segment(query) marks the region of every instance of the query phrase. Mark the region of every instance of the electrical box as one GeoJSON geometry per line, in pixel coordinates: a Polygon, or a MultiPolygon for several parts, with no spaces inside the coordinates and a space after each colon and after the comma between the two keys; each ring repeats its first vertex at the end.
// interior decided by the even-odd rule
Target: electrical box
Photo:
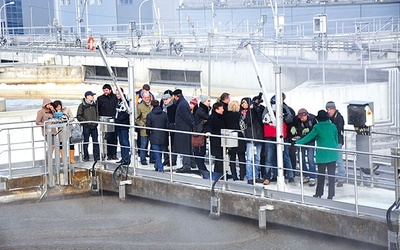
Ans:
{"type": "Polygon", "coordinates": [[[347,110],[348,116],[348,123],[349,125],[353,125],[356,127],[370,127],[374,125],[374,116],[373,112],[374,112],[373,102],[357,101],[350,101],[352,102],[348,102],[347,110]]]}
{"type": "Polygon", "coordinates": [[[319,34],[325,34],[327,31],[327,17],[325,14],[321,14],[313,17],[313,32],[319,34]]]}
{"type": "MultiPolygon", "coordinates": [[[[222,145],[224,145],[228,148],[238,147],[238,139],[232,138],[223,137],[221,141],[222,145]]],[[[229,129],[221,129],[221,134],[222,136],[235,137],[237,138],[238,136],[238,131],[233,130],[229,129]]]]}

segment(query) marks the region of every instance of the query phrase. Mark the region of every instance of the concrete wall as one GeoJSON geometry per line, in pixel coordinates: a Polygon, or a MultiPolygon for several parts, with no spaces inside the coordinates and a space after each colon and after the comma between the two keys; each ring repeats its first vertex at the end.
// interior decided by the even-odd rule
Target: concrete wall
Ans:
{"type": "MultiPolygon", "coordinates": [[[[216,195],[221,199],[221,214],[229,214],[254,219],[258,219],[258,211],[261,206],[269,205],[273,205],[274,211],[267,211],[267,230],[268,228],[268,223],[275,223],[292,227],[346,238],[383,246],[387,246],[387,230],[386,221],[382,219],[378,219],[366,216],[356,216],[348,213],[310,205],[276,199],[225,191],[217,190],[216,195]]],[[[187,185],[159,180],[154,180],[141,177],[132,177],[133,184],[125,186],[127,195],[137,196],[157,200],[193,207],[210,210],[211,204],[211,194],[209,188],[199,187],[191,185],[187,185]]],[[[105,190],[117,192],[117,190],[111,182],[111,173],[101,171],[97,173],[102,176],[102,186],[105,190]]]]}
{"type": "Polygon", "coordinates": [[[80,66],[72,66],[68,67],[60,66],[18,66],[16,67],[7,67],[1,68],[0,77],[0,82],[10,84],[28,84],[53,83],[80,83],[84,80],[83,68],[80,66]]]}

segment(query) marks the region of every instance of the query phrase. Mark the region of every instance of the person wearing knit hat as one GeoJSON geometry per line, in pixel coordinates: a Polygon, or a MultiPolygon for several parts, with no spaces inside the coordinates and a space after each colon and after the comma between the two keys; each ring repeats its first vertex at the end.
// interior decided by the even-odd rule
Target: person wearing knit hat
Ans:
{"type": "MultiPolygon", "coordinates": [[[[200,96],[200,101],[199,106],[194,115],[194,132],[199,133],[205,133],[205,124],[207,123],[209,116],[210,106],[211,102],[209,96],[201,95],[200,96]]],[[[195,162],[199,170],[204,171],[208,171],[206,166],[205,163],[206,147],[205,142],[203,145],[195,146],[193,148],[193,153],[196,157],[195,158],[195,162]]]]}
{"type": "Polygon", "coordinates": [[[198,102],[196,98],[193,98],[190,102],[190,104],[194,104],[192,105],[196,106],[198,105],[198,102]]]}
{"type": "MultiPolygon", "coordinates": [[[[296,141],[295,143],[301,145],[305,144],[314,140],[316,140],[317,146],[319,147],[336,149],[338,144],[338,135],[337,130],[335,125],[329,121],[328,113],[324,110],[320,110],[317,116],[318,122],[308,134],[304,137],[296,141]]],[[[326,170],[327,170],[329,178],[328,199],[332,199],[335,194],[335,172],[336,162],[338,158],[338,153],[335,151],[317,148],[316,153],[316,162],[318,166],[318,171],[316,193],[312,196],[320,198],[324,193],[324,186],[326,170]]]]}
{"type": "MultiPolygon", "coordinates": [[[[329,117],[331,122],[336,125],[338,136],[338,149],[340,149],[341,150],[344,144],[344,119],[340,112],[338,111],[334,102],[330,101],[326,103],[326,111],[329,117]]],[[[342,187],[343,185],[344,180],[345,176],[345,165],[343,159],[343,151],[338,154],[340,155],[336,163],[337,165],[337,170],[338,180],[337,187],[342,187]]]]}
{"type": "Polygon", "coordinates": [[[162,96],[162,100],[165,100],[170,98],[171,96],[171,95],[167,93],[162,96]]]}
{"type": "MultiPolygon", "coordinates": [[[[301,150],[301,154],[302,168],[304,172],[303,183],[309,183],[309,186],[315,186],[316,171],[316,167],[314,159],[315,152],[315,148],[311,147],[303,148],[302,146],[301,150]]],[[[298,112],[297,117],[297,121],[295,126],[296,130],[296,134],[295,138],[303,138],[312,131],[313,127],[317,124],[317,120],[313,114],[309,114],[305,108],[301,108],[298,112]]],[[[315,146],[315,139],[305,144],[311,146],[315,146]]]]}
{"type": "Polygon", "coordinates": [[[298,112],[297,116],[299,117],[297,118],[301,118],[303,116],[308,116],[308,112],[305,108],[301,108],[298,112]]]}
{"type": "Polygon", "coordinates": [[[189,102],[191,113],[193,114],[193,118],[198,108],[198,102],[196,98],[194,98],[189,102]]]}
{"type": "Polygon", "coordinates": [[[210,96],[206,95],[201,95],[199,96],[200,100],[201,103],[205,103],[206,101],[210,99],[210,96]]]}
{"type": "Polygon", "coordinates": [[[332,101],[330,101],[326,103],[326,107],[327,111],[328,109],[332,109],[336,110],[336,106],[334,102],[332,101]]]}

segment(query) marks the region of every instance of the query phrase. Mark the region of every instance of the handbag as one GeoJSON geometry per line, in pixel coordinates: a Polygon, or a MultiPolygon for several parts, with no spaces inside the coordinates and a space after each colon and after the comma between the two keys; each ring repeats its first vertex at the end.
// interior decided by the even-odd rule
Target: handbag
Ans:
{"type": "Polygon", "coordinates": [[[83,137],[83,128],[79,125],[81,124],[74,123],[70,125],[70,144],[74,144],[82,142],[84,138],[83,137]]]}
{"type": "Polygon", "coordinates": [[[197,135],[193,135],[192,138],[192,146],[195,147],[201,147],[205,145],[205,136],[197,135]]]}

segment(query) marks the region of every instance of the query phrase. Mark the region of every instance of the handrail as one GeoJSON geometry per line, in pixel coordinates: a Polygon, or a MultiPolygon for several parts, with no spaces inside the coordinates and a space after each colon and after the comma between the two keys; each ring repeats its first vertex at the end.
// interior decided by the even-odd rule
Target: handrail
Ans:
{"type": "MultiPolygon", "coordinates": [[[[356,161],[357,155],[369,155],[375,157],[383,157],[387,159],[399,159],[400,156],[396,156],[390,155],[356,151],[357,150],[348,150],[332,149],[314,146],[304,145],[296,146],[296,148],[304,147],[305,148],[310,148],[331,150],[333,151],[342,152],[346,154],[353,155],[356,161]]],[[[136,128],[141,129],[156,130],[168,132],[188,134],[189,135],[205,135],[202,133],[197,133],[185,131],[179,131],[167,129],[157,129],[132,125],[117,125],[119,126],[128,127],[133,132],[136,128]]],[[[28,127],[15,127],[3,128],[0,134],[5,131],[17,131],[35,129],[41,127],[36,125],[28,127]]],[[[16,152],[27,150],[35,150],[28,146],[20,148],[14,148],[19,143],[12,143],[9,145],[14,154],[19,154],[16,152]]],[[[346,180],[350,183],[354,182],[358,182],[362,183],[364,181],[358,175],[353,178],[350,176],[346,177],[346,180]]],[[[240,138],[233,136],[213,135],[209,135],[212,137],[226,138],[238,140],[243,140],[250,141],[245,138],[240,138]]],[[[9,172],[22,168],[17,166],[15,160],[11,159],[9,172]]],[[[274,141],[256,140],[249,140],[253,142],[270,143],[276,145],[280,144],[274,141]]],[[[302,177],[304,173],[308,173],[307,171],[303,171],[301,167],[300,169],[295,169],[291,170],[297,173],[299,173],[302,177]]],[[[176,177],[173,172],[171,167],[170,172],[170,181],[177,181],[176,177]]],[[[386,183],[386,188],[392,189],[394,186],[392,180],[390,183],[386,183]]],[[[111,125],[115,125],[114,123],[104,122],[97,122],[98,124],[111,125]]],[[[136,144],[131,141],[131,149],[137,150],[136,144]]],[[[211,155],[203,157],[206,161],[211,162],[211,155]]],[[[264,163],[261,163],[257,166],[264,167],[270,167],[274,168],[277,166],[265,166],[264,163]]],[[[0,156],[9,150],[8,149],[0,151],[0,156]]],[[[38,151],[34,155],[39,156],[38,154],[42,153],[42,150],[38,151]]],[[[302,199],[302,203],[309,202],[309,201],[303,198],[302,199]]],[[[210,188],[212,184],[211,177],[210,177],[210,181],[208,184],[210,188]]],[[[45,158],[36,157],[36,161],[38,160],[42,160],[45,158]]],[[[145,177],[151,177],[151,173],[147,173],[145,177]]],[[[302,191],[300,196],[304,197],[306,194],[302,191]]],[[[249,185],[245,185],[248,189],[253,187],[249,185]]],[[[26,143],[27,145],[31,141],[20,143],[22,144],[26,143]]],[[[288,146],[291,144],[285,143],[281,144],[288,146]]],[[[170,156],[171,155],[176,153],[169,151],[170,156]]],[[[11,137],[17,135],[11,133],[11,137]]],[[[224,162],[229,163],[227,160],[223,160],[224,162]]],[[[17,124],[22,124],[25,122],[20,122],[17,124]]],[[[254,188],[259,188],[261,187],[254,186],[254,188]]],[[[35,131],[39,132],[39,128],[35,131]]],[[[138,166],[134,169],[142,167],[138,166]]],[[[39,142],[44,140],[42,138],[39,142]]],[[[19,131],[18,134],[22,134],[19,131]]],[[[194,157],[191,154],[190,157],[194,157]]],[[[355,160],[353,164],[356,164],[355,160]]],[[[353,171],[356,171],[355,167],[353,171]]],[[[185,179],[190,181],[190,177],[189,179],[185,179]]],[[[226,185],[225,183],[220,185],[226,185]]],[[[304,188],[302,185],[302,190],[304,188]]],[[[373,180],[374,182],[377,180],[373,180]]],[[[251,194],[251,192],[247,194],[251,194]]]]}

